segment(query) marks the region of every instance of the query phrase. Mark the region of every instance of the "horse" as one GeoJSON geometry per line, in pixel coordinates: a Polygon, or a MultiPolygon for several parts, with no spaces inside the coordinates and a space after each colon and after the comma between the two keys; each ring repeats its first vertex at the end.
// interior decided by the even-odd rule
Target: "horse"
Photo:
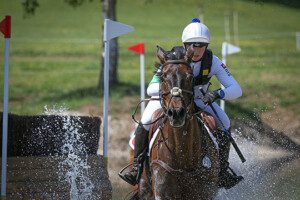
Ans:
{"type": "Polygon", "coordinates": [[[160,111],[155,112],[153,119],[157,121],[149,130],[153,130],[151,135],[158,129],[157,135],[149,152],[148,162],[145,162],[144,171],[135,193],[131,199],[146,199],[179,200],[201,199],[205,200],[212,199],[216,196],[218,189],[218,176],[220,168],[218,150],[217,146],[203,124],[203,118],[199,117],[197,108],[194,103],[193,90],[193,84],[194,80],[192,70],[189,64],[193,55],[193,50],[192,45],[188,50],[178,54],[172,57],[172,52],[165,51],[162,47],[157,46],[157,56],[161,62],[160,85],[160,99],[162,107],[160,111]]]}

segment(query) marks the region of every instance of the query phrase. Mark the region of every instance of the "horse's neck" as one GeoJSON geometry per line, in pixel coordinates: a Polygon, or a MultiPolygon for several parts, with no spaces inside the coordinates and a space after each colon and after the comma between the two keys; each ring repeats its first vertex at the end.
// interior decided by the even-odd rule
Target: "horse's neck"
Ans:
{"type": "Polygon", "coordinates": [[[198,161],[200,156],[201,156],[200,149],[201,151],[202,132],[198,125],[196,118],[189,120],[186,125],[182,128],[171,128],[168,132],[168,145],[170,148],[171,152],[170,152],[172,160],[172,162],[176,162],[178,166],[179,165],[185,166],[187,167],[195,165],[198,161]]]}

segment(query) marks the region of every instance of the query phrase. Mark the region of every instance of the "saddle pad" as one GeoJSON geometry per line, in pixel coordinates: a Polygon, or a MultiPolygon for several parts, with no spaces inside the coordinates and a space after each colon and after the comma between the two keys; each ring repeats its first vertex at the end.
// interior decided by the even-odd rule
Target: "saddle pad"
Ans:
{"type": "Polygon", "coordinates": [[[135,137],[134,130],[130,135],[129,146],[134,150],[135,141],[135,137]]]}
{"type": "MultiPolygon", "coordinates": [[[[135,135],[133,131],[130,135],[129,145],[134,151],[135,139],[135,135]]],[[[149,149],[151,149],[155,140],[156,136],[157,137],[159,130],[158,128],[154,133],[152,137],[151,136],[151,140],[149,144],[149,149]]]]}
{"type": "Polygon", "coordinates": [[[151,140],[149,144],[149,147],[148,156],[150,156],[150,153],[154,142],[160,130],[158,127],[152,136],[151,139],[151,140]]]}
{"type": "Polygon", "coordinates": [[[200,114],[203,120],[203,121],[208,128],[213,132],[216,132],[217,131],[217,127],[216,122],[213,116],[210,114],[206,112],[201,112],[200,114]]]}
{"type": "Polygon", "coordinates": [[[204,126],[208,133],[215,146],[218,151],[219,151],[219,146],[216,138],[212,132],[211,131],[209,127],[208,129],[208,125],[207,127],[205,123],[204,126]]]}
{"type": "MultiPolygon", "coordinates": [[[[216,148],[217,149],[219,150],[219,146],[217,140],[213,134],[210,130],[210,128],[208,128],[204,123],[204,126],[208,133],[216,148]]],[[[154,142],[160,130],[158,129],[160,128],[156,129],[156,130],[151,138],[149,145],[148,157],[149,155],[150,157],[150,153],[154,142]]],[[[135,136],[133,131],[130,136],[129,145],[134,151],[135,140],[135,136]]]]}
{"type": "MultiPolygon", "coordinates": [[[[152,122],[156,121],[155,123],[151,125],[149,132],[149,137],[153,139],[150,140],[153,141],[151,147],[149,146],[149,148],[150,150],[156,137],[159,129],[157,128],[159,127],[158,124],[159,121],[156,120],[160,117],[161,117],[162,113],[163,113],[163,109],[161,108],[159,109],[158,109],[154,112],[152,116],[152,120],[151,120],[152,122]],[[155,130],[157,131],[154,131],[155,130]]],[[[130,134],[130,138],[129,143],[130,147],[134,150],[135,138],[134,131],[130,134]]],[[[150,143],[151,143],[150,141],[149,145],[150,143]]]]}

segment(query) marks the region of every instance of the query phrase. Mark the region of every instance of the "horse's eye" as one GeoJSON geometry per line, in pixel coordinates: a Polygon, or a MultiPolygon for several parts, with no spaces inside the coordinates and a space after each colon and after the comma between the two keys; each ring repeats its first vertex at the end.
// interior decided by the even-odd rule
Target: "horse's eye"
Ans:
{"type": "Polygon", "coordinates": [[[160,79],[161,77],[161,81],[164,81],[166,78],[166,74],[161,74],[160,79]]]}
{"type": "Polygon", "coordinates": [[[188,74],[186,78],[187,80],[191,80],[193,77],[193,75],[189,74],[188,74]]]}
{"type": "Polygon", "coordinates": [[[163,87],[166,92],[171,90],[172,86],[171,88],[172,83],[168,80],[165,80],[163,83],[163,87]]]}

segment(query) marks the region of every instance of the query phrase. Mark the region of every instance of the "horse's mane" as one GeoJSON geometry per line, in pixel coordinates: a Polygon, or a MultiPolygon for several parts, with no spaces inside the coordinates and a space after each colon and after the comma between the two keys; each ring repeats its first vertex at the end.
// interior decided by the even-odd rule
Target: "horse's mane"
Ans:
{"type": "Polygon", "coordinates": [[[170,50],[172,51],[168,51],[166,55],[166,60],[180,60],[184,59],[184,57],[186,53],[185,48],[182,46],[175,46],[170,50]]]}
{"type": "MultiPolygon", "coordinates": [[[[173,60],[180,60],[184,59],[184,58],[186,51],[184,47],[182,46],[174,46],[170,51],[166,51],[165,53],[166,57],[166,61],[173,60]]],[[[155,62],[154,67],[155,67],[154,74],[158,75],[159,77],[161,74],[160,72],[162,64],[157,62],[155,62]]]]}

